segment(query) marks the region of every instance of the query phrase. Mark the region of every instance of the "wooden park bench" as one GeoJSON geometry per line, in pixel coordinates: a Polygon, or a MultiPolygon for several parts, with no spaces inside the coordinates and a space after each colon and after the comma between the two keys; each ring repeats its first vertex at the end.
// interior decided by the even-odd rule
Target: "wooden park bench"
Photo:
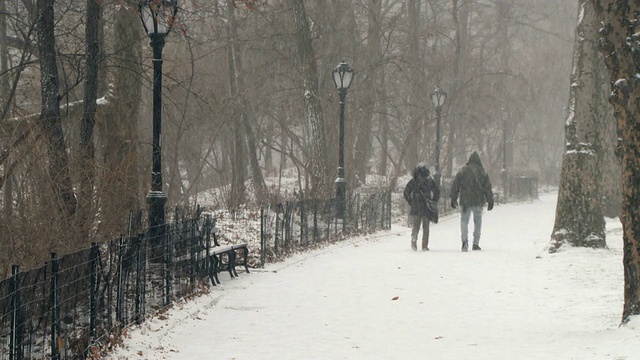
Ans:
{"type": "Polygon", "coordinates": [[[245,242],[240,244],[220,245],[215,246],[210,249],[210,256],[211,266],[209,275],[213,286],[221,283],[217,274],[223,271],[228,271],[232,278],[239,276],[236,270],[236,266],[243,266],[248,274],[249,272],[247,260],[248,258],[248,246],[245,242]],[[239,262],[238,260],[238,251],[242,251],[243,255],[239,262]]]}

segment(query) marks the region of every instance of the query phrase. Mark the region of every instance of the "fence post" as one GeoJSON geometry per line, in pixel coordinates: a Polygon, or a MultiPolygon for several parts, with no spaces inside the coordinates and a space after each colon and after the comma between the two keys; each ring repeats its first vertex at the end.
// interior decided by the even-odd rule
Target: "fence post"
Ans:
{"type": "Polygon", "coordinates": [[[134,320],[136,324],[141,324],[141,298],[142,294],[141,281],[141,274],[143,266],[142,261],[142,251],[143,247],[141,245],[143,239],[143,235],[139,234],[136,241],[136,291],[135,295],[134,316],[134,320]]]}
{"type": "Polygon", "coordinates": [[[265,264],[266,257],[265,252],[266,248],[265,243],[265,217],[264,206],[261,206],[260,211],[261,215],[260,228],[260,232],[261,260],[261,267],[264,268],[265,264]]]}
{"type": "Polygon", "coordinates": [[[124,266],[123,262],[124,252],[124,235],[121,235],[118,241],[118,273],[116,293],[116,321],[118,326],[123,326],[123,318],[122,314],[123,300],[123,270],[124,266]]]}
{"type": "Polygon", "coordinates": [[[343,212],[342,227],[342,234],[344,238],[345,232],[346,234],[348,229],[347,226],[347,221],[349,218],[351,206],[350,208],[349,200],[351,199],[351,195],[349,192],[348,195],[345,200],[344,198],[343,201],[343,208],[346,207],[345,211],[343,212]]]}
{"type": "Polygon", "coordinates": [[[20,353],[18,330],[19,315],[18,313],[20,305],[19,302],[19,285],[18,281],[19,265],[12,265],[11,295],[12,298],[11,303],[11,315],[10,343],[9,345],[10,349],[9,360],[17,360],[20,353]]]}
{"type": "Polygon", "coordinates": [[[298,201],[299,206],[300,210],[300,245],[304,244],[305,243],[304,238],[306,232],[305,229],[305,215],[304,200],[302,197],[302,189],[301,191],[300,198],[298,201]]]}
{"type": "Polygon", "coordinates": [[[205,234],[206,257],[205,260],[205,270],[209,275],[211,272],[211,268],[212,264],[210,262],[210,258],[211,236],[211,218],[210,214],[206,214],[203,226],[203,230],[205,234]]]}
{"type": "Polygon", "coordinates": [[[355,223],[355,227],[356,231],[359,231],[359,225],[361,217],[361,210],[360,197],[360,193],[356,194],[356,205],[357,211],[356,209],[355,223]]]}
{"type": "Polygon", "coordinates": [[[192,219],[190,222],[190,228],[188,231],[190,254],[191,263],[190,266],[190,279],[191,291],[195,291],[196,285],[197,260],[196,244],[195,231],[195,220],[192,219]]]}
{"type": "Polygon", "coordinates": [[[94,241],[91,245],[89,267],[90,265],[90,290],[89,288],[90,296],[90,326],[89,331],[90,341],[91,343],[96,336],[96,321],[97,317],[96,294],[96,282],[97,278],[96,273],[97,267],[98,249],[98,245],[94,241]]]}
{"type": "Polygon", "coordinates": [[[390,190],[388,193],[388,207],[387,211],[388,219],[388,225],[387,229],[391,229],[392,217],[392,193],[390,190]]]}
{"type": "Polygon", "coordinates": [[[313,238],[314,244],[317,243],[318,230],[317,213],[317,203],[318,203],[316,199],[314,199],[314,205],[313,224],[313,238]]]}
{"type": "Polygon", "coordinates": [[[291,246],[290,242],[292,235],[292,225],[290,220],[291,212],[292,205],[290,201],[286,201],[283,214],[284,214],[283,221],[283,244],[282,248],[285,254],[291,250],[291,246]]]}
{"type": "Polygon", "coordinates": [[[278,241],[279,237],[280,221],[280,217],[281,203],[278,203],[276,206],[275,228],[274,239],[274,254],[275,254],[277,258],[279,256],[278,249],[279,251],[278,241]]]}
{"type": "Polygon", "coordinates": [[[58,267],[57,256],[55,252],[51,252],[51,261],[50,303],[51,325],[51,360],[59,360],[58,335],[58,326],[59,322],[57,289],[58,287],[58,267]]]}
{"type": "Polygon", "coordinates": [[[380,229],[383,230],[385,229],[386,221],[385,222],[386,214],[386,193],[382,193],[381,195],[380,193],[380,198],[379,202],[380,204],[379,208],[380,214],[380,229]]]}
{"type": "Polygon", "coordinates": [[[146,275],[147,267],[147,261],[148,261],[147,257],[148,245],[146,233],[141,232],[138,236],[141,240],[141,249],[142,264],[141,275],[142,279],[141,290],[141,312],[140,314],[141,318],[144,318],[146,311],[146,289],[147,279],[146,275]]]}
{"type": "Polygon", "coordinates": [[[166,306],[170,305],[171,301],[171,244],[169,240],[170,236],[168,233],[167,225],[165,223],[165,229],[164,233],[165,239],[164,238],[165,246],[165,304],[166,306]]]}

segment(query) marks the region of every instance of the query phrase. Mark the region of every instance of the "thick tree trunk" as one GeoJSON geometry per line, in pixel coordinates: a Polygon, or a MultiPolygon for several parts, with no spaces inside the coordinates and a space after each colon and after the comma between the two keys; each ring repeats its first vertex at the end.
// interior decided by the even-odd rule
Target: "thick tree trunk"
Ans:
{"type": "Polygon", "coordinates": [[[565,134],[567,147],[563,160],[562,171],[558,196],[555,222],[548,252],[555,252],[564,245],[599,248],[606,247],[604,221],[601,205],[600,187],[601,171],[598,160],[601,155],[601,132],[598,125],[602,120],[595,110],[604,99],[601,86],[597,82],[597,72],[603,70],[598,68],[596,41],[597,23],[594,10],[588,0],[581,0],[579,19],[576,32],[569,104],[570,111],[565,127],[565,134]]]}
{"type": "MultiPolygon", "coordinates": [[[[139,122],[142,88],[141,74],[143,74],[142,61],[142,28],[139,17],[131,11],[116,11],[114,22],[114,45],[117,56],[114,61],[113,83],[112,96],[99,124],[100,146],[104,165],[97,181],[100,224],[99,233],[105,236],[120,233],[131,211],[137,212],[144,204],[145,195],[141,188],[141,161],[138,127],[139,122]]],[[[151,159],[145,156],[145,165],[151,168],[151,159]]]]}
{"type": "Polygon", "coordinates": [[[100,60],[100,46],[98,34],[101,7],[100,3],[94,0],[87,0],[86,17],[86,73],[84,93],[84,109],[80,128],[80,172],[78,192],[78,227],[83,237],[87,237],[94,214],[93,209],[93,198],[95,179],[95,149],[93,141],[96,111],[96,104],[98,88],[98,71],[100,60]]]}
{"type": "Polygon", "coordinates": [[[599,49],[603,53],[612,86],[612,91],[609,99],[614,107],[614,114],[617,119],[619,139],[618,154],[621,159],[622,206],[620,219],[623,226],[623,235],[624,303],[621,323],[626,324],[633,315],[640,315],[640,205],[640,144],[640,80],[637,75],[640,64],[640,59],[637,55],[640,51],[638,26],[640,7],[639,1],[589,0],[589,4],[595,7],[598,19],[604,25],[599,31],[601,37],[598,41],[599,49]]]}
{"type": "Polygon", "coordinates": [[[315,56],[312,43],[309,24],[306,14],[303,0],[291,0],[293,7],[294,19],[296,32],[295,36],[302,75],[304,83],[304,95],[307,124],[310,131],[310,139],[311,147],[310,151],[311,185],[311,197],[323,198],[330,194],[331,189],[328,177],[326,154],[327,150],[324,129],[324,120],[320,100],[318,96],[318,75],[315,56]]]}
{"type": "Polygon", "coordinates": [[[76,199],[71,180],[68,159],[60,115],[60,102],[59,85],[55,39],[54,0],[38,0],[36,4],[37,8],[37,31],[38,47],[40,58],[42,106],[41,115],[39,121],[48,148],[49,160],[49,176],[54,189],[59,209],[65,220],[70,220],[76,211],[76,199]]]}

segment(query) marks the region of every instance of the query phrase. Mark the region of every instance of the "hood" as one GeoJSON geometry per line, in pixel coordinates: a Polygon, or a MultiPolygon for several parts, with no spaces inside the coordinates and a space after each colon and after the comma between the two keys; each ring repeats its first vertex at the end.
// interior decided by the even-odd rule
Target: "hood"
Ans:
{"type": "Polygon", "coordinates": [[[418,176],[423,176],[421,177],[427,178],[428,177],[430,173],[429,170],[426,165],[422,164],[418,164],[420,165],[416,166],[413,172],[413,178],[418,178],[418,176]]]}
{"type": "Polygon", "coordinates": [[[482,165],[479,154],[475,151],[470,155],[468,162],[467,161],[467,165],[476,165],[482,167],[482,165]]]}

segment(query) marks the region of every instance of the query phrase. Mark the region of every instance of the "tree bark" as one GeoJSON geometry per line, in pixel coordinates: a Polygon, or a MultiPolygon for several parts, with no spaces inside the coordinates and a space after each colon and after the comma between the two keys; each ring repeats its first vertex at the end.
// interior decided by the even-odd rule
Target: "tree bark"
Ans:
{"type": "Polygon", "coordinates": [[[563,158],[555,222],[548,252],[554,253],[564,245],[599,248],[606,247],[604,223],[601,204],[600,189],[601,170],[598,159],[602,156],[602,135],[599,124],[602,118],[599,111],[605,99],[597,74],[605,69],[599,67],[596,43],[596,35],[598,24],[593,7],[588,0],[581,0],[574,48],[569,105],[569,114],[565,127],[565,136],[567,148],[563,158]]]}
{"type": "MultiPolygon", "coordinates": [[[[105,110],[99,125],[101,153],[104,164],[102,171],[97,181],[99,199],[97,203],[100,214],[100,233],[105,236],[120,232],[131,211],[137,212],[144,202],[144,194],[141,188],[141,174],[138,124],[139,124],[142,88],[141,73],[143,75],[141,34],[142,30],[139,17],[131,11],[122,11],[114,13],[114,42],[115,51],[119,56],[114,58],[113,87],[108,106],[105,110]]],[[[144,163],[150,169],[151,161],[144,163]]]]}
{"type": "Polygon", "coordinates": [[[419,48],[419,36],[418,36],[420,24],[420,0],[408,0],[407,5],[408,35],[408,63],[412,65],[408,70],[410,78],[410,95],[408,96],[409,130],[407,137],[408,144],[405,156],[405,168],[409,169],[413,169],[419,161],[420,153],[418,145],[420,141],[421,125],[419,125],[424,123],[419,104],[423,102],[428,98],[421,89],[422,72],[420,71],[422,63],[419,48]]]}
{"type": "Polygon", "coordinates": [[[620,218],[623,228],[624,301],[621,323],[626,324],[633,315],[640,315],[640,206],[640,154],[640,102],[640,80],[637,75],[640,64],[640,59],[637,55],[640,51],[638,25],[640,6],[639,1],[594,0],[589,0],[589,5],[594,7],[599,20],[603,25],[599,32],[598,46],[604,57],[611,85],[610,103],[613,104],[619,137],[617,152],[621,160],[622,205],[620,218]]]}
{"type": "Polygon", "coordinates": [[[233,130],[233,147],[232,176],[230,206],[234,208],[246,202],[246,188],[244,182],[247,177],[246,170],[246,153],[244,133],[243,129],[241,103],[239,100],[239,93],[236,75],[237,71],[233,53],[233,32],[235,28],[234,5],[234,1],[227,1],[227,34],[228,38],[227,51],[227,56],[230,97],[232,101],[233,107],[231,118],[233,130]]]}
{"type": "MultiPolygon", "coordinates": [[[[453,69],[453,80],[452,87],[448,93],[446,108],[448,108],[450,113],[457,112],[450,109],[456,109],[459,92],[464,81],[464,64],[467,52],[468,10],[469,4],[467,0],[452,0],[452,14],[455,30],[453,69]]],[[[462,137],[459,132],[460,124],[460,116],[447,116],[445,123],[450,127],[446,139],[446,147],[447,153],[444,166],[445,177],[450,178],[453,176],[453,162],[456,157],[456,147],[462,137]]],[[[465,159],[467,154],[464,154],[465,159]]]]}
{"type": "Polygon", "coordinates": [[[306,14],[303,0],[291,0],[293,9],[296,34],[295,35],[300,68],[304,83],[304,91],[305,111],[308,128],[310,129],[310,139],[311,147],[310,151],[311,185],[311,197],[324,198],[330,193],[326,156],[327,150],[324,129],[324,121],[321,104],[318,95],[318,75],[315,56],[312,43],[309,24],[306,14]]]}
{"type": "Polygon", "coordinates": [[[40,58],[42,107],[39,122],[48,148],[49,162],[49,176],[54,189],[59,210],[65,220],[70,221],[76,210],[76,198],[71,181],[68,158],[60,114],[60,105],[59,84],[54,27],[55,29],[54,8],[55,0],[37,0],[37,31],[38,47],[40,58]]]}
{"type": "Polygon", "coordinates": [[[93,215],[93,198],[95,179],[95,149],[93,141],[96,111],[96,104],[98,89],[98,80],[100,57],[100,46],[98,32],[101,8],[100,2],[93,0],[87,0],[86,13],[86,26],[85,30],[86,42],[86,74],[84,92],[84,109],[80,128],[80,173],[78,191],[78,226],[83,237],[87,237],[93,215]]]}
{"type": "MultiPolygon", "coordinates": [[[[0,95],[2,99],[2,104],[8,108],[11,106],[9,100],[10,94],[9,77],[8,66],[9,52],[7,44],[7,25],[6,0],[0,0],[0,57],[0,95]]],[[[13,214],[13,189],[12,182],[13,176],[7,174],[6,169],[4,174],[3,201],[3,210],[4,222],[8,229],[12,220],[13,214]]]]}
{"type": "Polygon", "coordinates": [[[565,245],[599,248],[606,247],[604,221],[602,212],[600,190],[601,170],[598,159],[602,156],[600,122],[600,114],[595,110],[604,99],[601,84],[597,84],[597,73],[604,70],[599,68],[596,43],[596,35],[598,23],[593,6],[589,0],[580,0],[579,21],[577,25],[570,93],[569,107],[570,111],[565,125],[566,151],[563,158],[562,171],[558,196],[555,222],[548,252],[555,252],[565,245]]]}
{"type": "Polygon", "coordinates": [[[240,100],[242,130],[244,131],[248,151],[247,155],[249,162],[253,187],[257,202],[262,203],[267,200],[267,194],[266,187],[262,172],[257,157],[257,142],[256,137],[253,131],[252,123],[255,123],[255,116],[251,99],[245,96],[246,92],[244,80],[241,51],[237,42],[237,28],[234,8],[230,2],[229,11],[228,32],[230,43],[230,57],[229,61],[233,63],[233,72],[230,73],[231,79],[235,84],[236,94],[232,98],[240,100]]]}
{"type": "Polygon", "coordinates": [[[366,177],[370,170],[368,165],[371,157],[372,147],[372,129],[377,102],[378,79],[378,75],[381,71],[382,57],[381,33],[382,17],[381,10],[382,12],[382,0],[368,0],[367,15],[368,20],[366,57],[364,62],[368,76],[362,86],[363,90],[361,106],[363,110],[360,118],[359,129],[354,133],[355,141],[355,151],[353,165],[355,178],[361,182],[366,184],[366,177]]]}

